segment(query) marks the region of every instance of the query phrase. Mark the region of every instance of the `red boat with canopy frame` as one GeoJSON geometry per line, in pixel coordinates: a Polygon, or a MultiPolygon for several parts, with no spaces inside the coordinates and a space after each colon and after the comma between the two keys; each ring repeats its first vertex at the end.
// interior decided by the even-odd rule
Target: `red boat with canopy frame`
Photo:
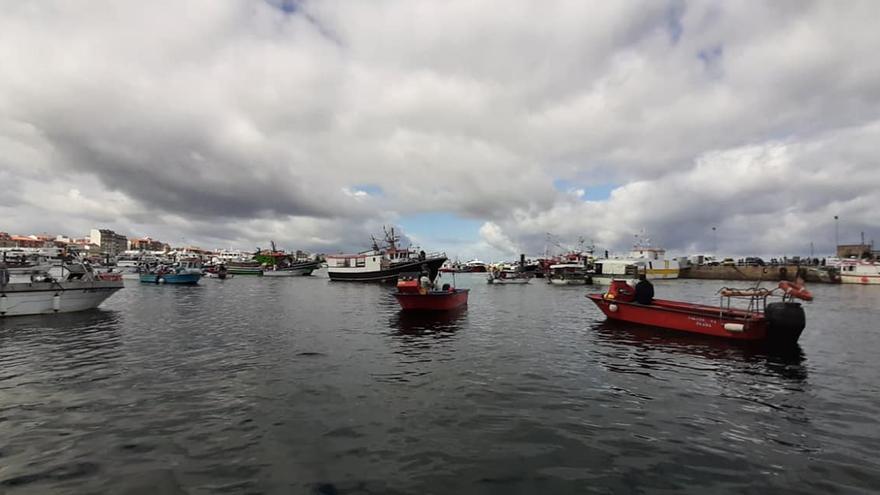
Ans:
{"type": "Polygon", "coordinates": [[[457,309],[467,305],[469,289],[458,289],[446,283],[440,290],[421,286],[420,281],[420,272],[401,274],[398,279],[397,287],[398,291],[394,295],[403,310],[436,311],[447,311],[457,309]]]}
{"type": "Polygon", "coordinates": [[[793,299],[812,300],[812,295],[801,283],[780,282],[778,288],[770,289],[759,288],[741,289],[722,288],[718,293],[721,298],[720,306],[713,306],[658,299],[654,299],[650,305],[635,303],[633,287],[623,280],[613,280],[608,292],[601,294],[591,294],[587,295],[609,319],[743,341],[764,341],[782,344],[792,344],[796,343],[805,326],[805,315],[802,306],[793,299]],[[745,308],[733,307],[731,300],[741,300],[747,303],[745,308]],[[781,297],[781,302],[767,303],[768,298],[774,296],[781,297]]]}

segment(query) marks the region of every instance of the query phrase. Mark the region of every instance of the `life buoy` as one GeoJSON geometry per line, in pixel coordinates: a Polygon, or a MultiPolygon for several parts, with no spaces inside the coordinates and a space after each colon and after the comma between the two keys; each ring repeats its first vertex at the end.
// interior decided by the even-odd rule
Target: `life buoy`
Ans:
{"type": "Polygon", "coordinates": [[[812,293],[804,287],[784,280],[779,283],[778,287],[787,295],[806,301],[812,301],[813,297],[812,293]]]}

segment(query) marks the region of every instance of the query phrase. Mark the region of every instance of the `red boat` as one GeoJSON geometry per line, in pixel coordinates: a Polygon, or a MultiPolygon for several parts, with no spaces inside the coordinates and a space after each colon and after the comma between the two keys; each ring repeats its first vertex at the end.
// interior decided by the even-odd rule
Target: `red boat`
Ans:
{"type": "Polygon", "coordinates": [[[799,303],[793,302],[794,297],[810,300],[812,296],[802,286],[793,292],[789,285],[779,287],[783,301],[767,304],[767,298],[776,294],[777,290],[757,289],[737,290],[724,288],[720,293],[723,302],[719,307],[674,301],[655,299],[647,306],[634,301],[634,289],[625,281],[614,279],[607,293],[587,295],[609,319],[744,341],[771,341],[775,343],[791,344],[796,343],[805,326],[805,317],[803,309],[799,303]],[[731,307],[730,298],[741,298],[748,301],[749,307],[745,309],[731,307]]]}
{"type": "Polygon", "coordinates": [[[467,305],[469,289],[457,289],[446,285],[440,290],[433,290],[420,287],[419,280],[419,274],[404,274],[399,277],[397,286],[398,290],[394,295],[403,310],[438,311],[446,311],[456,309],[467,305]]]}

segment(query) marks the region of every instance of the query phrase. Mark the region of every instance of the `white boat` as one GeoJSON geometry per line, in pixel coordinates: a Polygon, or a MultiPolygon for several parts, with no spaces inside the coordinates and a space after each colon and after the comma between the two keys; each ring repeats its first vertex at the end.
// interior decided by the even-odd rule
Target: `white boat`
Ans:
{"type": "Polygon", "coordinates": [[[665,249],[651,247],[647,241],[643,244],[637,241],[627,257],[607,259],[599,259],[595,261],[593,278],[594,282],[608,284],[613,279],[627,279],[632,280],[637,279],[640,274],[644,274],[648,280],[667,279],[678,279],[680,274],[680,265],[678,260],[665,258],[665,249]]]}
{"type": "Polygon", "coordinates": [[[310,275],[318,266],[317,262],[307,264],[309,266],[279,268],[274,266],[265,268],[263,271],[263,277],[281,277],[304,276],[310,275]]]}
{"type": "Polygon", "coordinates": [[[95,308],[114,293],[123,287],[122,274],[97,274],[90,266],[82,264],[64,265],[61,279],[56,279],[45,273],[39,275],[31,274],[26,280],[20,281],[16,277],[0,271],[0,317],[61,313],[81,311],[95,308]]]}
{"type": "Polygon", "coordinates": [[[612,280],[616,279],[629,280],[636,280],[642,271],[642,267],[633,260],[627,259],[598,259],[593,265],[594,272],[592,276],[593,283],[598,284],[610,284],[612,280]]]}
{"type": "Polygon", "coordinates": [[[386,231],[384,241],[382,245],[374,238],[371,250],[355,254],[325,255],[329,279],[336,281],[351,281],[396,283],[397,279],[400,274],[427,270],[432,281],[436,277],[440,268],[447,259],[443,253],[428,254],[415,248],[401,248],[397,246],[399,239],[392,228],[390,232],[386,231]]]}
{"type": "Polygon", "coordinates": [[[470,273],[479,273],[487,271],[487,267],[486,263],[478,259],[474,259],[467,262],[463,265],[462,271],[470,273]]]}
{"type": "Polygon", "coordinates": [[[49,271],[52,267],[52,263],[48,257],[37,253],[15,249],[13,250],[6,250],[0,251],[0,261],[6,264],[7,271],[11,275],[29,275],[33,273],[44,273],[49,271]]]}
{"type": "Polygon", "coordinates": [[[487,272],[487,283],[492,284],[504,285],[511,284],[527,284],[533,278],[531,273],[525,272],[503,267],[498,265],[492,265],[487,272]]]}
{"type": "Polygon", "coordinates": [[[841,283],[868,285],[880,284],[880,262],[867,260],[849,259],[841,259],[836,265],[839,270],[841,283]]]}
{"type": "Polygon", "coordinates": [[[547,277],[549,283],[556,285],[586,285],[592,283],[592,278],[583,264],[577,263],[563,263],[549,266],[549,273],[547,277]]]}

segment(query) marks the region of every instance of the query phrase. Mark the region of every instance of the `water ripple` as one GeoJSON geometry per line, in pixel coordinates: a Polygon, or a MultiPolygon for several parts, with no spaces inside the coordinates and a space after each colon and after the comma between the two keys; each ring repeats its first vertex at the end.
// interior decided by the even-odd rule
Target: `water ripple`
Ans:
{"type": "MultiPolygon", "coordinates": [[[[879,297],[847,287],[815,287],[817,301],[807,307],[809,325],[799,348],[783,356],[752,347],[607,322],[583,296],[585,289],[552,287],[536,282],[523,287],[489,287],[481,276],[457,276],[459,286],[472,288],[469,308],[450,314],[416,316],[400,313],[388,287],[330,283],[326,278],[205,280],[198,288],[129,285],[97,311],[58,316],[0,320],[0,491],[11,493],[208,493],[557,493],[709,490],[714,493],[752,491],[867,492],[880,484],[878,416],[880,406],[879,366],[872,352],[880,343],[872,321],[879,297]]],[[[716,283],[657,283],[663,297],[713,301],[716,283]]]]}

